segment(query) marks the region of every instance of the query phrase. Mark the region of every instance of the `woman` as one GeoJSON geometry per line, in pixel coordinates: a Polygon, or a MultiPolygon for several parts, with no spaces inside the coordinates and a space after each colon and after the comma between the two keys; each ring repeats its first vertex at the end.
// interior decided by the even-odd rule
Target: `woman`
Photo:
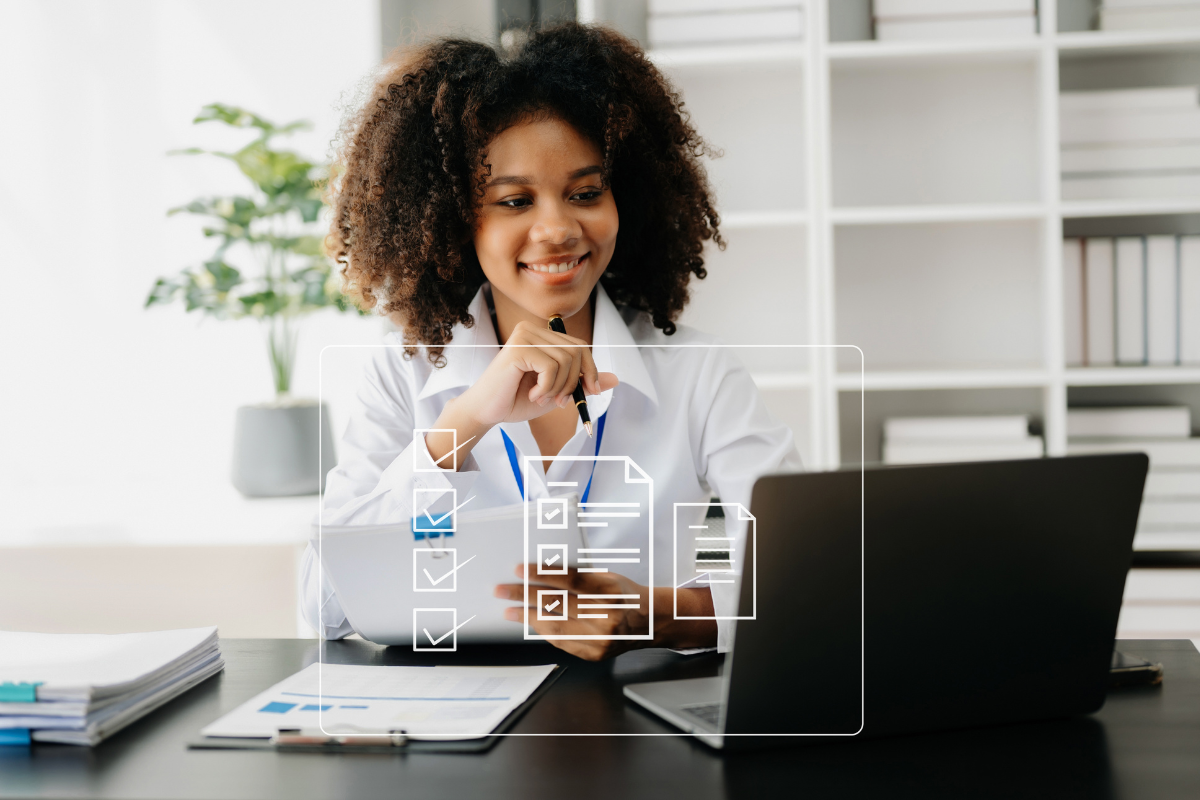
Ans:
{"type": "MultiPolygon", "coordinates": [[[[553,484],[588,485],[594,500],[616,487],[593,485],[587,461],[536,461],[535,486],[523,487],[518,456],[627,455],[654,479],[656,550],[671,553],[674,502],[705,503],[713,495],[749,506],[749,491],[757,474],[800,465],[790,431],[768,414],[749,375],[729,350],[674,322],[687,301],[689,279],[705,277],[701,247],[709,238],[724,247],[700,157],[710,151],[684,117],[679,98],[635,43],[610,30],[570,23],[535,32],[511,59],[484,44],[447,38],[424,47],[386,70],[371,98],[347,129],[334,196],[334,221],[327,245],[343,267],[348,291],[364,305],[403,321],[403,333],[370,366],[360,397],[363,409],[348,425],[338,466],[328,477],[323,514],[325,524],[373,524],[413,519],[413,489],[454,489],[476,509],[562,494],[553,484]],[[598,427],[594,440],[582,426],[571,395],[581,380],[598,427]],[[454,469],[414,473],[414,456],[454,469]],[[548,330],[546,320],[556,313],[564,319],[566,334],[548,330]]],[[[643,567],[537,580],[577,594],[655,594],[654,645],[678,648],[725,646],[726,626],[710,619],[677,619],[673,609],[670,559],[659,557],[653,577],[643,567]]],[[[328,639],[352,632],[330,588],[318,586],[316,555],[307,552],[302,589],[307,620],[328,639]]],[[[530,622],[536,631],[604,636],[645,632],[650,625],[641,602],[636,610],[562,622],[530,622]]],[[[679,590],[679,618],[735,615],[733,585],[699,587],[694,583],[679,590]]],[[[555,641],[569,652],[596,660],[637,645],[626,640],[555,641]]],[[[631,530],[616,522],[589,535],[591,543],[605,548],[626,543],[631,530]]],[[[497,597],[523,601],[521,583],[497,586],[497,597]]],[[[512,606],[506,617],[521,622],[526,610],[512,606]]]]}

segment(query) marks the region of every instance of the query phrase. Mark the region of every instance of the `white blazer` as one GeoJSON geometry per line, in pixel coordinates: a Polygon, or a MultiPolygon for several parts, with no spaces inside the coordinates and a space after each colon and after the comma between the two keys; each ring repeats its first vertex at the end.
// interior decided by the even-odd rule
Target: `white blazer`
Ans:
{"type": "MultiPolygon", "coordinates": [[[[800,459],[790,429],[770,414],[752,378],[731,348],[718,347],[715,338],[681,325],[671,337],[654,327],[647,313],[617,308],[598,284],[593,328],[593,355],[599,370],[617,374],[620,385],[588,400],[592,421],[608,413],[600,455],[628,455],[655,483],[654,549],[657,554],[654,586],[671,586],[674,502],[705,503],[713,496],[748,507],[754,479],[768,472],[800,469],[800,459]]],[[[338,466],[328,474],[321,519],[328,525],[382,524],[412,520],[413,488],[455,488],[460,499],[472,494],[471,510],[522,502],[501,432],[494,428],[479,440],[456,472],[414,472],[414,447],[425,448],[424,436],[414,441],[413,428],[432,428],[446,403],[475,383],[500,348],[482,288],[470,305],[474,327],[455,326],[443,369],[431,366],[424,349],[405,359],[401,334],[391,333],[370,363],[358,394],[359,408],[350,420],[340,446],[338,466]]],[[[316,551],[310,544],[302,562],[300,584],[304,619],[325,638],[342,638],[353,631],[330,585],[319,586],[316,551]]],[[[592,468],[587,461],[555,461],[546,475],[539,460],[528,492],[531,499],[566,493],[546,483],[575,481],[584,487],[592,468]]],[[[609,528],[589,530],[589,544],[599,547],[626,547],[635,533],[614,522],[609,528]]],[[[515,445],[517,456],[541,454],[527,423],[500,424],[515,445]]],[[[718,616],[736,615],[737,585],[710,585],[718,616]]],[[[595,442],[577,422],[576,432],[558,454],[564,456],[593,456],[595,442]]],[[[644,585],[650,582],[644,566],[616,570],[644,585]]],[[[718,649],[727,650],[729,625],[718,621],[718,649]]],[[[598,483],[591,488],[593,501],[603,499],[604,487],[598,483]]]]}

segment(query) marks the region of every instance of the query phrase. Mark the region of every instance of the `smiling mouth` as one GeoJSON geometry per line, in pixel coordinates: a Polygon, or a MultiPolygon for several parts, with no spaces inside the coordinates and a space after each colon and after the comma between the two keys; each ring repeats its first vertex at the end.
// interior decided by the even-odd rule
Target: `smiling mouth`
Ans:
{"type": "Polygon", "coordinates": [[[577,267],[586,260],[590,253],[586,253],[570,261],[554,264],[522,264],[522,267],[537,272],[545,274],[559,274],[569,272],[577,267]]]}

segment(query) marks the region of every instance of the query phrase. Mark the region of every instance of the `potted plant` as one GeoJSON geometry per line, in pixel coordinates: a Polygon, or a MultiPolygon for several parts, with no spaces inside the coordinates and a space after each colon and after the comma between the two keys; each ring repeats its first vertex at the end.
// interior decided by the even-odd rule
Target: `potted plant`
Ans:
{"type": "Polygon", "coordinates": [[[290,397],[299,321],[305,315],[331,306],[345,312],[358,310],[339,292],[337,276],[323,250],[317,225],[328,169],[293,152],[272,146],[275,138],[309,126],[304,120],[278,126],[242,108],[215,103],[204,107],[193,123],[215,122],[255,132],[255,138],[235,153],[189,148],[171,154],[202,154],[232,161],[254,187],[245,195],[200,198],[167,212],[198,214],[210,220],[203,233],[217,240],[216,252],[201,267],[185,269],[175,276],[157,279],[146,300],[146,307],[180,301],[188,312],[197,311],[219,319],[256,318],[263,323],[276,398],[271,402],[237,409],[233,473],[233,485],[245,496],[279,496],[319,492],[328,471],[336,462],[327,416],[315,401],[290,397]],[[227,260],[233,255],[257,261],[257,274],[248,274],[227,260]]]}

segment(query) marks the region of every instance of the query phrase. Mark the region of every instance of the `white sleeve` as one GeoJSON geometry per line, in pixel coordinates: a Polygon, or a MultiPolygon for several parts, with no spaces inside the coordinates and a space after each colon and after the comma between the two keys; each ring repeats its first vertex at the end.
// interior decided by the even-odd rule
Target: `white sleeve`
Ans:
{"type": "MultiPolygon", "coordinates": [[[[707,408],[701,409],[697,472],[723,503],[739,503],[749,511],[751,493],[755,480],[765,473],[802,469],[802,465],[791,430],[771,414],[750,374],[729,350],[713,349],[714,356],[707,361],[698,385],[716,386],[707,408]]],[[[739,582],[732,584],[710,584],[715,614],[719,617],[737,616],[740,590],[740,563],[739,582]]],[[[727,535],[735,536],[734,553],[745,553],[746,525],[727,509],[726,520],[727,535]]],[[[718,652],[729,652],[733,627],[728,620],[718,620],[718,652]]]]}
{"type": "MultiPolygon", "coordinates": [[[[411,522],[414,514],[414,490],[456,490],[459,497],[468,495],[480,470],[473,456],[468,456],[457,471],[417,471],[414,466],[431,462],[424,436],[413,439],[414,418],[411,395],[400,376],[388,373],[388,356],[387,352],[372,360],[357,396],[358,407],[352,415],[340,443],[338,464],[327,476],[320,521],[324,525],[364,525],[411,522]]],[[[354,632],[329,581],[320,581],[319,558],[311,543],[304,555],[299,583],[302,612],[307,623],[325,639],[339,639],[354,632]]],[[[451,495],[447,492],[431,504],[421,504],[435,513],[450,509],[451,495]]],[[[436,499],[438,491],[429,494],[436,499]]]]}

